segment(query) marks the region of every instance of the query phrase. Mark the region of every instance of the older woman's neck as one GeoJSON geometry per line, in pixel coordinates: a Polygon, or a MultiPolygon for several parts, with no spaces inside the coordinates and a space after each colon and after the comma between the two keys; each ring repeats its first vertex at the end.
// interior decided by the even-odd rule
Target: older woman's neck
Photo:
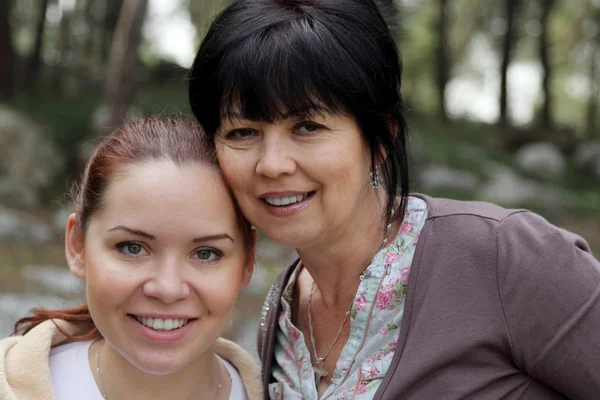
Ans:
{"type": "MultiPolygon", "coordinates": [[[[356,219],[345,229],[335,236],[314,245],[296,249],[304,266],[314,280],[322,294],[323,300],[326,305],[334,306],[340,303],[347,304],[349,295],[354,293],[360,281],[360,277],[371,262],[373,258],[382,247],[386,229],[381,211],[375,211],[371,213],[358,213],[362,216],[356,219]]],[[[398,224],[393,224],[388,235],[388,241],[391,242],[398,230],[398,224]]]]}

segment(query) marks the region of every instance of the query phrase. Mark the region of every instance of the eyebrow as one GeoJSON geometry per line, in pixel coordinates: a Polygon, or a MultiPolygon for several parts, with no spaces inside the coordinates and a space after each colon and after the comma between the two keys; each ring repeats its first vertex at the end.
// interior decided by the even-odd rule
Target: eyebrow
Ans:
{"type": "Polygon", "coordinates": [[[155,240],[157,238],[156,237],[150,234],[140,230],[133,229],[120,225],[106,231],[109,232],[118,230],[122,230],[138,236],[144,237],[151,240],[155,240]]]}
{"type": "Polygon", "coordinates": [[[195,238],[193,241],[194,243],[201,242],[216,240],[228,239],[235,243],[234,239],[230,236],[228,234],[222,233],[224,234],[219,234],[211,235],[195,238]]]}
{"type": "MultiPolygon", "coordinates": [[[[281,115],[278,119],[284,120],[287,119],[300,119],[317,116],[322,116],[326,113],[334,113],[325,108],[314,108],[294,113],[290,112],[281,115]]],[[[262,121],[259,119],[252,119],[236,111],[232,111],[227,113],[224,118],[229,119],[234,119],[247,120],[255,122],[262,121]]]]}
{"type": "MultiPolygon", "coordinates": [[[[143,237],[152,240],[156,240],[156,237],[150,234],[140,230],[133,229],[120,225],[108,230],[108,232],[119,230],[125,231],[135,235],[143,237]]],[[[192,240],[193,243],[203,242],[215,240],[219,240],[228,239],[235,243],[234,239],[229,235],[224,233],[222,234],[217,234],[198,237],[192,240]]]]}

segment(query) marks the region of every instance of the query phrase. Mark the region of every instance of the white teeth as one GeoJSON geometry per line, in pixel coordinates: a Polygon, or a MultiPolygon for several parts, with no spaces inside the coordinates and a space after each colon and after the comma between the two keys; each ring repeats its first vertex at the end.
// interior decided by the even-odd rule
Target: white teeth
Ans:
{"type": "Polygon", "coordinates": [[[264,198],[264,199],[268,204],[276,206],[283,206],[296,203],[302,201],[308,197],[308,193],[303,195],[298,195],[283,197],[278,197],[264,198]]]}
{"type": "Polygon", "coordinates": [[[163,330],[167,331],[180,328],[185,325],[188,321],[188,319],[163,319],[148,317],[143,317],[135,316],[136,320],[137,320],[144,325],[151,328],[155,330],[163,330]]]}

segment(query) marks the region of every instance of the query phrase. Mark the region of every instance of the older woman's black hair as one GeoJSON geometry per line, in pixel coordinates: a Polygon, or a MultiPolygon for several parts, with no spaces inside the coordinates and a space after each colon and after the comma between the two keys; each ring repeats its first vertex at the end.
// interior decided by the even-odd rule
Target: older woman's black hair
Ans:
{"type": "Polygon", "coordinates": [[[404,106],[400,93],[401,75],[402,70],[397,48],[384,20],[372,0],[237,0],[215,18],[197,54],[190,72],[189,99],[193,113],[204,128],[213,138],[219,127],[221,119],[241,114],[245,119],[272,121],[291,115],[305,117],[324,111],[353,115],[370,147],[373,170],[378,170],[387,193],[386,209],[389,221],[402,218],[409,186],[406,135],[406,124],[402,114],[404,106]],[[401,197],[400,204],[395,201],[397,196],[401,197]]]}

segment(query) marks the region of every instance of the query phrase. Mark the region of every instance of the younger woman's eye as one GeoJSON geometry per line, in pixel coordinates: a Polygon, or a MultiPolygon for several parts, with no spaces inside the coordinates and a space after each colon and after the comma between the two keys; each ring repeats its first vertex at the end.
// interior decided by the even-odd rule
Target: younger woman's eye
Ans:
{"type": "Polygon", "coordinates": [[[198,249],[194,254],[195,258],[196,258],[201,261],[205,262],[209,262],[216,261],[221,257],[222,257],[222,253],[219,251],[215,249],[209,248],[201,248],[203,249],[198,249]]]}
{"type": "Polygon", "coordinates": [[[323,128],[323,126],[315,123],[309,122],[304,122],[306,123],[299,124],[296,128],[297,131],[302,134],[311,134],[323,128]]]}
{"type": "Polygon", "coordinates": [[[117,244],[117,246],[118,250],[125,255],[130,257],[134,257],[142,255],[145,250],[144,249],[143,245],[140,244],[136,242],[124,242],[117,244]]]}

